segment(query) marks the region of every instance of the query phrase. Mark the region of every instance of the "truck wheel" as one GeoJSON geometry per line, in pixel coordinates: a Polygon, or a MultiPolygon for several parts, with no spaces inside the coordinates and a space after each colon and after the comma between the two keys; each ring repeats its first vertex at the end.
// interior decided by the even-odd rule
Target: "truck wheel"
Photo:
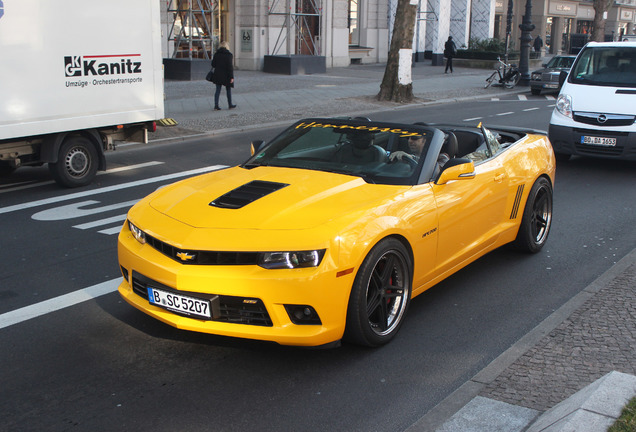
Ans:
{"type": "Polygon", "coordinates": [[[61,185],[67,187],[77,187],[87,185],[92,181],[96,174],[98,166],[98,155],[96,149],[89,139],[81,136],[74,136],[66,138],[59,150],[58,159],[57,163],[49,163],[49,169],[56,182],[61,185]]]}

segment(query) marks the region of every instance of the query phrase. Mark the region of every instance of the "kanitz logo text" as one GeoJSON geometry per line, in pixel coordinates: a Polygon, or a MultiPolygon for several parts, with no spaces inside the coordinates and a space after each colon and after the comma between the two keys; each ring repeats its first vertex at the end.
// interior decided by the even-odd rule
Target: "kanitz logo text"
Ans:
{"type": "Polygon", "coordinates": [[[141,54],[127,54],[123,55],[101,55],[79,56],[64,56],[65,77],[81,77],[100,76],[119,75],[142,74],[142,64],[140,60],[141,54]]]}

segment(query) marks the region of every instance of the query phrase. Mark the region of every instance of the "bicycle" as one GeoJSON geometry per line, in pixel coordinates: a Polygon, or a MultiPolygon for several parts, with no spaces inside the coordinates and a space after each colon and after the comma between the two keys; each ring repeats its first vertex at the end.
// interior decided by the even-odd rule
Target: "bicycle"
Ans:
{"type": "Polygon", "coordinates": [[[504,62],[498,57],[499,66],[496,69],[486,80],[484,88],[488,88],[492,83],[495,78],[498,77],[498,84],[510,89],[514,88],[520,80],[521,75],[519,71],[517,66],[513,64],[508,64],[504,62]]]}

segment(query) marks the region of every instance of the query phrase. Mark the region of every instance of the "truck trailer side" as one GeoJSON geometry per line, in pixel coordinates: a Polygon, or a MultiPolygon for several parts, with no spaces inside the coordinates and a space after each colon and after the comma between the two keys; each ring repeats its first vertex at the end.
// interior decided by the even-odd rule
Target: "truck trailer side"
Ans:
{"type": "Polygon", "coordinates": [[[148,142],[148,131],[154,131],[156,120],[163,118],[163,73],[161,49],[160,3],[155,0],[112,0],[108,2],[86,2],[82,0],[59,0],[55,2],[43,2],[36,0],[4,0],[4,13],[0,18],[0,153],[0,174],[7,174],[19,167],[47,164],[54,178],[59,184],[69,187],[86,185],[92,181],[97,171],[106,169],[105,151],[114,150],[118,142],[148,142]]]}

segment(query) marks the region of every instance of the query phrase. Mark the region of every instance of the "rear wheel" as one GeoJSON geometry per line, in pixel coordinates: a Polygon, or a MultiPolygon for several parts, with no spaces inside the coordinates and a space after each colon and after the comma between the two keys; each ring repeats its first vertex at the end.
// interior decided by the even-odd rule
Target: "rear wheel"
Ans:
{"type": "Polygon", "coordinates": [[[67,187],[76,187],[83,186],[90,183],[96,175],[98,164],[98,156],[96,148],[89,139],[81,136],[70,136],[65,139],[60,148],[57,162],[49,164],[49,169],[56,182],[61,185],[67,187]]]}
{"type": "Polygon", "coordinates": [[[397,333],[403,321],[410,299],[411,293],[412,263],[409,255],[404,245],[396,239],[388,238],[377,244],[371,251],[362,263],[354,282],[348,307],[345,339],[354,343],[367,346],[378,346],[388,343],[397,333]]]}
{"type": "Polygon", "coordinates": [[[514,71],[506,82],[505,85],[506,88],[511,89],[515,87],[518,83],[520,79],[521,76],[519,71],[514,71]]]}
{"type": "Polygon", "coordinates": [[[534,184],[527,199],[519,231],[513,245],[518,249],[525,252],[536,253],[540,251],[547,240],[551,226],[552,218],[553,192],[550,183],[545,177],[541,177],[534,184]]]}

